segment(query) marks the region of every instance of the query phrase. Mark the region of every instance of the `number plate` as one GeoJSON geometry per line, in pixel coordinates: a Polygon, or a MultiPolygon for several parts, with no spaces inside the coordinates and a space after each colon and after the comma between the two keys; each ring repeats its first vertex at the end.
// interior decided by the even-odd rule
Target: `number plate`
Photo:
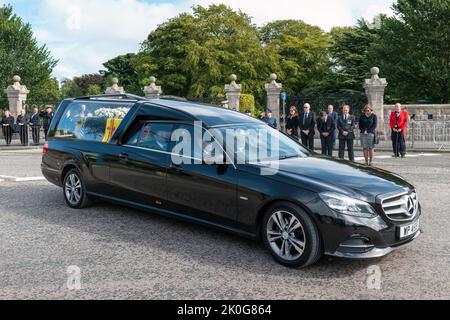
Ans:
{"type": "Polygon", "coordinates": [[[399,228],[399,235],[400,239],[403,239],[415,234],[419,231],[420,225],[420,223],[418,219],[417,221],[409,225],[403,226],[399,228]]]}

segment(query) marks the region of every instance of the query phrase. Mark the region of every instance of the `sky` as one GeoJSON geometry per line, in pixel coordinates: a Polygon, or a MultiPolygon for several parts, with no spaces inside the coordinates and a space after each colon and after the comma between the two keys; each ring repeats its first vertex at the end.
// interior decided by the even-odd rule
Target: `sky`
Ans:
{"type": "Polygon", "coordinates": [[[282,19],[300,19],[308,23],[317,25],[328,31],[334,26],[352,26],[361,17],[371,20],[378,13],[392,14],[391,7],[394,0],[274,0],[270,1],[266,0],[0,0],[0,5],[8,3],[13,6],[15,13],[31,24],[36,38],[40,44],[46,44],[53,57],[60,60],[54,71],[54,76],[61,80],[88,73],[96,73],[103,68],[103,63],[119,55],[138,51],[141,43],[146,39],[147,35],[161,23],[183,12],[191,12],[192,5],[201,5],[206,6],[211,3],[223,3],[235,9],[240,9],[251,16],[257,25],[261,26],[270,21],[282,19]]]}

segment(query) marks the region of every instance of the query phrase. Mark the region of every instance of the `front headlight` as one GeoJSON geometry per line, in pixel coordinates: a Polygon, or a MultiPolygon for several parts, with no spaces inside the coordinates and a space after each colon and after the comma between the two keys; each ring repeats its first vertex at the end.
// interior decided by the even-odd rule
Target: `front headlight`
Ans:
{"type": "Polygon", "coordinates": [[[333,210],[339,213],[347,215],[356,217],[369,218],[373,218],[377,216],[377,214],[370,204],[366,202],[359,200],[351,198],[347,196],[336,193],[330,192],[320,193],[320,196],[325,203],[333,210]]]}

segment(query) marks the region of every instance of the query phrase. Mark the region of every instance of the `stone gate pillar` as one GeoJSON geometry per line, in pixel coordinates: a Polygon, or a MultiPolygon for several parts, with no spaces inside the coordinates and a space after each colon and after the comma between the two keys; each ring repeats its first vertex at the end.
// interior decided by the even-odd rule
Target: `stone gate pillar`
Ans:
{"type": "Polygon", "coordinates": [[[270,75],[270,82],[266,83],[265,87],[267,94],[267,108],[272,110],[273,111],[273,115],[277,120],[279,130],[281,128],[280,117],[280,95],[282,88],[282,84],[276,82],[278,76],[274,73],[270,75]]]}
{"type": "Polygon", "coordinates": [[[371,70],[372,77],[370,79],[366,79],[364,83],[364,89],[365,89],[369,104],[371,104],[372,107],[379,120],[384,123],[385,119],[384,110],[384,95],[385,89],[388,84],[387,80],[384,78],[380,78],[379,75],[380,69],[374,66],[371,70]]]}
{"type": "Polygon", "coordinates": [[[124,94],[125,92],[124,88],[119,86],[118,84],[119,82],[118,78],[114,77],[113,79],[112,77],[112,86],[107,88],[105,92],[107,94],[124,94]]]}
{"type": "Polygon", "coordinates": [[[9,109],[12,114],[15,118],[19,115],[22,109],[24,109],[26,100],[27,100],[27,96],[30,92],[25,85],[20,85],[21,78],[17,75],[13,77],[13,84],[8,87],[5,91],[9,102],[9,109]]]}
{"type": "Polygon", "coordinates": [[[230,109],[233,109],[237,111],[240,111],[240,101],[241,89],[242,89],[241,85],[236,83],[238,77],[234,74],[233,73],[230,77],[230,84],[225,85],[225,89],[224,89],[227,99],[229,102],[228,104],[230,109]]]}
{"type": "Polygon", "coordinates": [[[157,86],[156,83],[156,78],[152,76],[149,80],[150,80],[150,85],[145,87],[144,89],[144,93],[146,98],[151,99],[159,98],[162,93],[162,91],[161,86],[157,86]]]}

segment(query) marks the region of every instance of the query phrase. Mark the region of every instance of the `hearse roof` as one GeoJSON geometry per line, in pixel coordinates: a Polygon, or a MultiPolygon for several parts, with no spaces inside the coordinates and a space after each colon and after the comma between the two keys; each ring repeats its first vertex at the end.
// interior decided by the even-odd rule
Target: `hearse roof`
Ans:
{"type": "Polygon", "coordinates": [[[182,98],[164,97],[164,96],[158,99],[149,99],[129,94],[112,94],[108,95],[102,95],[86,97],[81,97],[74,100],[118,101],[137,102],[144,106],[148,106],[155,105],[164,107],[179,111],[203,122],[206,126],[211,127],[242,124],[263,124],[263,122],[257,119],[248,116],[239,112],[225,109],[204,104],[189,102],[182,98]]]}
{"type": "Polygon", "coordinates": [[[158,105],[179,111],[190,115],[202,122],[209,127],[213,127],[237,124],[262,124],[263,122],[236,111],[221,108],[212,106],[195,103],[161,99],[155,99],[143,103],[146,105],[158,105]]]}

